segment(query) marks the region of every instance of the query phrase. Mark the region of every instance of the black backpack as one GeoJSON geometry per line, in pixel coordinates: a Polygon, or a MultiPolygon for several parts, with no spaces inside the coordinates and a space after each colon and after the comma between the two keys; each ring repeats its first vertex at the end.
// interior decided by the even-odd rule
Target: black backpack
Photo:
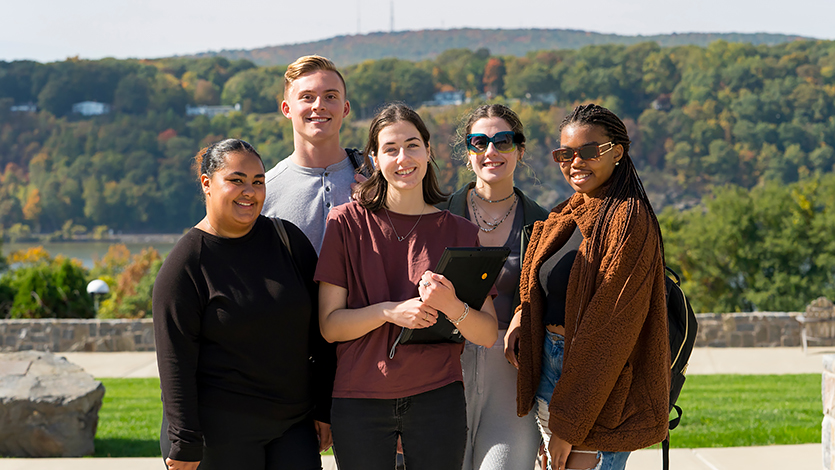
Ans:
{"type": "MultiPolygon", "coordinates": [[[[690,304],[680,287],[680,278],[678,274],[668,267],[664,267],[667,272],[665,277],[669,335],[671,355],[670,413],[674,408],[679,416],[669,421],[669,430],[676,428],[680,422],[683,410],[676,404],[685,381],[685,376],[689,361],[696,339],[698,327],[696,317],[690,304]]],[[[663,454],[663,470],[669,470],[669,431],[667,438],[662,442],[663,454]]]]}

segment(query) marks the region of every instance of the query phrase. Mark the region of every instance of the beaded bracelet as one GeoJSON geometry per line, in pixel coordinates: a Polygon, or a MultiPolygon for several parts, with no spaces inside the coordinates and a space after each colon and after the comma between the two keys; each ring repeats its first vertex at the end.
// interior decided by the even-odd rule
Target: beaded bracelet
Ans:
{"type": "Polygon", "coordinates": [[[464,311],[462,315],[457,319],[455,320],[451,320],[452,323],[457,326],[460,323],[466,318],[469,313],[470,309],[470,308],[466,302],[464,302],[464,311]]]}

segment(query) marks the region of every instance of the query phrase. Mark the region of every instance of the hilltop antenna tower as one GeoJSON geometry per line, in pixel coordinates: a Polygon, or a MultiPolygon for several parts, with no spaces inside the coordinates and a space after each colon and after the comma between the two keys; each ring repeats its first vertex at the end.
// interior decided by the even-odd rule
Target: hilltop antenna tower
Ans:
{"type": "Polygon", "coordinates": [[[394,32],[394,1],[392,0],[390,3],[390,32],[394,32]]]}
{"type": "Polygon", "coordinates": [[[361,1],[357,0],[357,35],[361,35],[361,1]]]}

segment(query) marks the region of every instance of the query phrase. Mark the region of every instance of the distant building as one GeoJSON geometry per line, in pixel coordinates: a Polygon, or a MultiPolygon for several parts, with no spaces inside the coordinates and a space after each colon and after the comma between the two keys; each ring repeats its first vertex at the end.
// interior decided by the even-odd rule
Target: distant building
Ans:
{"type": "Polygon", "coordinates": [[[423,106],[434,106],[457,105],[462,104],[466,102],[466,96],[465,92],[456,90],[450,91],[441,91],[434,94],[432,100],[422,103],[423,106]]]}
{"type": "Polygon", "coordinates": [[[186,116],[194,116],[203,115],[211,118],[217,115],[221,114],[225,115],[235,111],[240,111],[241,107],[239,103],[232,106],[225,105],[221,106],[193,106],[186,105],[186,116]]]}
{"type": "Polygon", "coordinates": [[[661,111],[668,111],[672,109],[671,96],[670,94],[660,94],[655,100],[651,102],[651,107],[656,110],[661,111]]]}
{"type": "Polygon", "coordinates": [[[557,100],[557,94],[554,92],[549,92],[547,93],[526,93],[525,97],[527,102],[532,103],[540,103],[549,105],[553,105],[557,100]]]}
{"type": "Polygon", "coordinates": [[[37,105],[33,103],[27,103],[21,105],[11,106],[10,109],[13,112],[37,112],[37,105]]]}
{"type": "Polygon", "coordinates": [[[72,105],[72,113],[76,114],[80,114],[84,116],[93,116],[109,114],[111,110],[111,105],[94,101],[86,101],[82,102],[76,103],[72,105]]]}

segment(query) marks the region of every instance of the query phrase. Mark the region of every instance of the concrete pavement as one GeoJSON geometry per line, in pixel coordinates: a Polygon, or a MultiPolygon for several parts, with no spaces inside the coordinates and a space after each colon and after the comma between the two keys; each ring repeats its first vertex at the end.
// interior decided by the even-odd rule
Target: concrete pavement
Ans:
{"type": "MultiPolygon", "coordinates": [[[[821,444],[806,444],[800,445],[727,448],[671,449],[670,468],[674,470],[735,470],[746,469],[769,470],[809,470],[822,468],[822,455],[821,444]]],[[[0,459],[0,470],[111,470],[115,468],[122,470],[164,470],[161,458],[65,458],[63,459],[0,459]]],[[[662,468],[661,449],[635,451],[629,458],[626,470],[658,470],[662,468]]],[[[323,470],[337,470],[332,456],[323,456],[323,470]]]]}
{"type": "MultiPolygon", "coordinates": [[[[800,347],[792,348],[779,348],[697,348],[693,350],[688,371],[688,375],[721,374],[783,374],[822,373],[822,355],[835,353],[835,347],[810,347],[807,355],[803,353],[800,347]]],[[[158,377],[155,352],[128,352],[94,353],[76,352],[78,353],[57,353],[70,361],[79,365],[95,377],[125,378],[158,377]]]]}
{"type": "MultiPolygon", "coordinates": [[[[726,448],[671,449],[671,470],[730,470],[754,468],[759,470],[810,469],[822,469],[822,445],[818,443],[800,445],[726,448]]],[[[822,355],[835,352],[835,348],[810,348],[806,355],[798,348],[696,348],[692,354],[688,374],[777,374],[822,373],[822,355]]],[[[154,352],[134,353],[59,353],[70,361],[81,366],[95,377],[158,377],[154,352]]],[[[0,459],[0,470],[102,470],[116,467],[122,470],[160,470],[164,468],[159,458],[79,458],[75,459],[0,459]]],[[[627,463],[627,470],[661,469],[661,449],[635,451],[627,463]]],[[[323,456],[323,470],[335,470],[336,466],[332,456],[323,456]]]]}

